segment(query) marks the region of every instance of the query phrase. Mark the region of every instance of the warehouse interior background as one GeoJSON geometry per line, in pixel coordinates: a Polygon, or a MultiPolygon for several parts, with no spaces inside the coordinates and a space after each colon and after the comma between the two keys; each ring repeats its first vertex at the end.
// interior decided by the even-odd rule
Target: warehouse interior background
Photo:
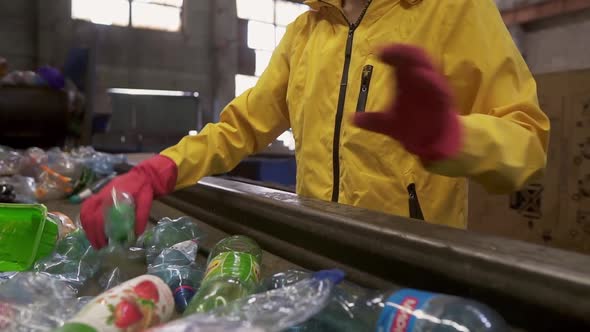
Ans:
{"type": "MultiPolygon", "coordinates": [[[[253,85],[264,68],[286,25],[308,8],[303,4],[282,0],[164,0],[154,1],[102,0],[25,0],[15,1],[1,0],[0,5],[0,56],[8,60],[10,70],[34,70],[43,65],[74,68],[77,60],[85,63],[83,72],[73,70],[83,83],[86,116],[74,131],[80,141],[111,152],[155,152],[176,142],[181,135],[198,132],[203,124],[217,120],[222,109],[233,97],[253,85]],[[178,93],[179,99],[174,101],[151,100],[149,106],[128,96],[139,95],[149,89],[155,96],[178,93]],[[198,108],[198,121],[182,119],[191,119],[198,108]]],[[[529,67],[538,81],[540,103],[552,122],[549,164],[545,179],[511,195],[495,196],[487,194],[475,184],[470,185],[469,227],[473,230],[581,252],[590,252],[590,82],[590,0],[495,0],[507,26],[529,67]]],[[[294,182],[293,139],[287,131],[261,155],[253,156],[238,166],[235,174],[290,190],[294,182]]]]}

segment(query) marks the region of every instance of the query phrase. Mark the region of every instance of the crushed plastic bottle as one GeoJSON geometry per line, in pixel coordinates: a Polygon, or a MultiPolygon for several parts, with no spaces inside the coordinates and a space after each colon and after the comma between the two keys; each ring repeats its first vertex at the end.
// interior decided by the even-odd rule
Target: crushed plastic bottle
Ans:
{"type": "Polygon", "coordinates": [[[22,157],[20,153],[12,149],[6,147],[0,146],[0,176],[10,176],[18,174],[22,157]]]}
{"type": "Polygon", "coordinates": [[[198,243],[203,237],[196,224],[188,216],[173,220],[168,218],[161,219],[157,225],[143,234],[137,244],[147,249],[146,257],[148,264],[148,274],[156,275],[167,283],[173,293],[177,312],[183,313],[199,286],[204,272],[203,268],[196,263],[196,257],[198,250],[198,243]]]}
{"type": "Polygon", "coordinates": [[[1,331],[20,332],[50,331],[60,326],[76,313],[78,305],[75,291],[68,284],[44,274],[29,272],[22,272],[0,285],[0,327],[1,331]]]}
{"type": "Polygon", "coordinates": [[[95,151],[91,146],[82,146],[71,151],[71,155],[80,163],[93,170],[92,171],[100,176],[106,176],[114,172],[114,167],[119,164],[123,164],[127,162],[127,157],[123,154],[109,154],[95,151]]]}
{"type": "Polygon", "coordinates": [[[291,285],[242,298],[234,301],[225,306],[217,307],[206,313],[198,313],[150,330],[157,332],[170,332],[174,331],[185,332],[214,331],[257,331],[278,332],[301,323],[313,316],[324,308],[329,299],[333,287],[343,279],[344,273],[338,270],[329,270],[315,273],[304,279],[291,285]]]}
{"type": "Polygon", "coordinates": [[[152,264],[155,258],[165,249],[186,241],[192,241],[196,247],[194,249],[195,256],[198,246],[198,242],[202,241],[204,237],[203,233],[199,229],[195,222],[190,217],[183,217],[176,219],[164,218],[159,221],[156,226],[144,232],[137,242],[138,246],[146,249],[147,263],[152,264]]]}
{"type": "Polygon", "coordinates": [[[198,312],[206,312],[220,306],[223,306],[235,300],[252,294],[256,289],[260,280],[260,267],[262,251],[255,241],[245,236],[233,236],[221,240],[213,249],[210,254],[206,272],[200,288],[186,309],[184,315],[186,316],[198,312]]]}
{"type": "Polygon", "coordinates": [[[37,202],[36,193],[36,183],[34,178],[17,175],[12,176],[0,178],[0,184],[5,185],[12,188],[12,192],[14,196],[14,202],[28,204],[32,204],[37,202]]]}
{"type": "Polygon", "coordinates": [[[205,270],[195,263],[197,251],[197,243],[191,239],[174,245],[161,251],[161,252],[152,262],[148,267],[148,274],[155,275],[159,277],[167,283],[173,293],[177,312],[183,313],[193,297],[199,286],[205,270]]]}
{"type": "Polygon", "coordinates": [[[98,277],[100,286],[105,290],[116,286],[125,281],[146,273],[145,258],[145,250],[134,246],[135,240],[135,207],[133,199],[131,195],[113,188],[111,192],[111,201],[106,203],[104,207],[105,233],[108,239],[108,246],[100,251],[101,262],[101,269],[98,277]]]}
{"type": "MultiPolygon", "coordinates": [[[[483,304],[464,298],[412,289],[399,288],[385,292],[366,289],[356,285],[345,282],[336,287],[328,304],[322,311],[309,320],[291,331],[315,331],[330,332],[375,331],[379,332],[390,331],[419,332],[459,332],[463,331],[480,332],[508,332],[509,328],[505,322],[495,311],[483,304]]],[[[286,273],[278,274],[265,283],[268,287],[287,285],[301,278],[305,278],[307,272],[297,271],[290,271],[286,273]]]]}
{"type": "Polygon", "coordinates": [[[91,246],[82,230],[76,230],[58,241],[54,252],[51,256],[37,262],[34,267],[35,271],[66,283],[77,290],[81,289],[89,278],[93,277],[98,271],[100,264],[99,255],[91,246]]]}

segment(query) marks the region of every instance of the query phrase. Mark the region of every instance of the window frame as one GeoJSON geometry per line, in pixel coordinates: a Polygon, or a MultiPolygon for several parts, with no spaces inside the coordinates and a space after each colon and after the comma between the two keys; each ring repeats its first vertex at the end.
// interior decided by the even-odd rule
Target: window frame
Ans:
{"type": "MultiPolygon", "coordinates": [[[[235,75],[235,96],[237,96],[246,89],[237,86],[239,76],[246,76],[258,80],[263,71],[267,68],[268,65],[262,69],[260,69],[256,66],[257,60],[256,52],[274,52],[280,41],[278,37],[277,29],[281,29],[285,30],[290,21],[286,25],[282,24],[277,21],[277,3],[284,2],[293,3],[309,10],[301,1],[285,0],[271,0],[273,5],[272,12],[273,13],[272,22],[255,18],[243,18],[239,16],[238,0],[236,0],[236,17],[245,27],[245,33],[244,38],[240,38],[238,47],[239,51],[239,63],[243,62],[247,64],[243,70],[240,65],[238,71],[235,75]],[[254,22],[272,25],[274,32],[274,48],[271,50],[260,48],[250,48],[248,44],[249,35],[248,22],[254,22]]],[[[281,39],[284,35],[284,32],[281,37],[281,39]]],[[[301,15],[300,13],[295,16],[301,15]]]]}
{"type": "Polygon", "coordinates": [[[133,29],[140,30],[145,30],[161,32],[176,33],[183,33],[185,28],[185,22],[184,11],[187,0],[183,0],[181,5],[177,6],[168,4],[156,3],[152,3],[152,5],[175,8],[179,10],[179,14],[180,24],[177,30],[170,30],[162,28],[157,27],[133,26],[133,2],[149,4],[149,2],[144,2],[140,0],[122,0],[127,2],[129,10],[128,15],[128,25],[108,24],[103,24],[94,22],[90,19],[74,17],[72,10],[74,0],[70,0],[70,19],[75,20],[86,22],[97,25],[111,26],[116,27],[133,29]]]}

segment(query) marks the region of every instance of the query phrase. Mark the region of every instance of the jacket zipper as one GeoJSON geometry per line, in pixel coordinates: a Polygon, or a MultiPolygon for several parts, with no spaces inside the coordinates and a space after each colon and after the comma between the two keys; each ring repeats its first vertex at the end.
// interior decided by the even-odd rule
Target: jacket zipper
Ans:
{"type": "Polygon", "coordinates": [[[344,14],[341,12],[344,18],[349,25],[349,29],[348,34],[345,51],[345,58],[340,86],[337,110],[335,118],[335,124],[333,142],[333,179],[332,202],[338,202],[340,185],[340,156],[339,152],[340,142],[340,136],[347,88],[348,80],[348,76],[351,59],[354,34],[355,30],[359,25],[367,10],[371,0],[369,0],[366,5],[356,23],[350,23],[344,14]]]}
{"type": "Polygon", "coordinates": [[[414,183],[411,183],[407,188],[409,196],[409,210],[410,218],[422,220],[424,220],[424,218],[420,205],[418,197],[416,190],[416,187],[414,183]]]}
{"type": "Polygon", "coordinates": [[[372,75],[373,67],[372,65],[367,65],[363,67],[361,79],[361,86],[360,90],[359,97],[357,104],[356,112],[364,112],[366,107],[371,79],[372,75]]]}

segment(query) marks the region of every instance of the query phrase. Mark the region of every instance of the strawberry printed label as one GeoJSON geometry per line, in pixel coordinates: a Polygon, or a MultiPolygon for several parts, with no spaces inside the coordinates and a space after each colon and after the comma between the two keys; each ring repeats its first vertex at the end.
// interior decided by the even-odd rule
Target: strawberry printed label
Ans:
{"type": "Polygon", "coordinates": [[[260,268],[258,263],[253,255],[247,253],[237,252],[223,252],[215,257],[208,265],[203,282],[204,283],[218,278],[221,276],[228,276],[236,278],[244,282],[251,282],[258,283],[260,279],[260,268]]]}
{"type": "Polygon", "coordinates": [[[99,331],[128,332],[143,331],[150,327],[167,321],[171,318],[174,308],[174,300],[170,289],[162,280],[154,276],[145,275],[128,281],[100,295],[87,305],[70,321],[66,324],[82,323],[99,331]]]}

